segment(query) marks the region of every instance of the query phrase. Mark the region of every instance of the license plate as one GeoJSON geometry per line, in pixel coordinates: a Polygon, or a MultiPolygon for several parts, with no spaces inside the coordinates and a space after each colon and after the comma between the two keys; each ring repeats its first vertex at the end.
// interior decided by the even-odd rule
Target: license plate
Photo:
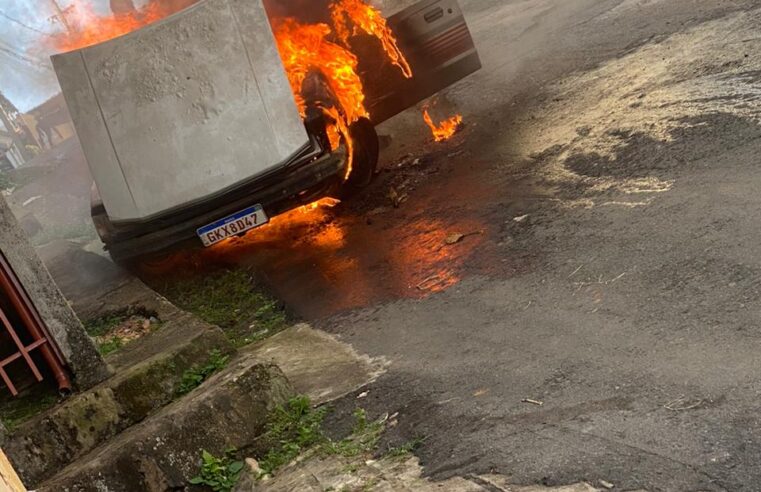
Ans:
{"type": "Polygon", "coordinates": [[[261,205],[256,205],[198,229],[197,234],[206,247],[211,246],[223,240],[240,234],[266,224],[269,220],[261,205]]]}

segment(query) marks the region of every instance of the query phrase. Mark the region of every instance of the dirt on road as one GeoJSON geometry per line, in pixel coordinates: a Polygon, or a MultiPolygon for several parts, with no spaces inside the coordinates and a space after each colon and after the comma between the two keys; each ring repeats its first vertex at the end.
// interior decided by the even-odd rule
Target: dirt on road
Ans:
{"type": "MultiPolygon", "coordinates": [[[[425,436],[419,455],[427,473],[435,478],[494,472],[509,475],[515,483],[551,485],[603,480],[623,490],[761,490],[761,422],[758,416],[761,327],[761,234],[755,224],[761,210],[758,156],[761,151],[761,12],[752,1],[624,0],[550,0],[462,1],[485,68],[440,96],[437,106],[443,115],[455,110],[465,115],[465,129],[451,141],[434,145],[414,109],[380,128],[392,140],[384,152],[384,171],[366,196],[322,213],[318,219],[260,230],[224,249],[205,253],[209,259],[255,270],[294,313],[351,342],[359,351],[392,360],[388,373],[371,386],[361,405],[378,414],[400,412],[399,425],[390,436],[400,442],[425,436]]],[[[352,395],[337,406],[341,416],[359,404],[352,395]]]]}

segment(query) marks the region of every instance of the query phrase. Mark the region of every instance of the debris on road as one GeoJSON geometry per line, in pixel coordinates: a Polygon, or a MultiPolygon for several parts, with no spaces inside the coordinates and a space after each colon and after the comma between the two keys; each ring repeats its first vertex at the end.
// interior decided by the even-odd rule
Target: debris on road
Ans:
{"type": "Polygon", "coordinates": [[[418,284],[416,288],[421,291],[436,292],[441,290],[452,283],[452,279],[451,272],[442,272],[429,276],[418,284]]]}
{"type": "Polygon", "coordinates": [[[574,285],[577,287],[576,292],[577,292],[583,288],[590,286],[597,285],[607,286],[612,284],[616,282],[622,278],[627,275],[628,272],[624,272],[619,275],[609,280],[604,280],[601,274],[596,280],[592,281],[588,281],[574,282],[574,285]]]}
{"type": "Polygon", "coordinates": [[[527,403],[532,404],[538,406],[543,406],[545,402],[537,400],[527,398],[522,400],[523,403],[527,403]]]}
{"type": "Polygon", "coordinates": [[[387,213],[390,209],[388,207],[384,206],[380,206],[375,208],[366,214],[369,216],[373,216],[380,215],[387,213]]]}
{"type": "Polygon", "coordinates": [[[612,489],[616,486],[612,483],[604,480],[599,480],[600,485],[605,488],[608,489],[612,489]]]}
{"type": "Polygon", "coordinates": [[[397,164],[397,167],[400,168],[410,166],[416,166],[421,163],[421,159],[415,157],[411,154],[407,154],[401,158],[397,164]]]}
{"type": "Polygon", "coordinates": [[[528,217],[530,216],[527,214],[525,215],[524,215],[513,218],[513,221],[519,223],[525,222],[528,217]]]}
{"type": "Polygon", "coordinates": [[[704,399],[692,400],[687,399],[684,395],[680,395],[679,397],[665,404],[664,407],[665,408],[672,411],[684,411],[694,409],[699,407],[704,403],[704,399]]]}
{"type": "Polygon", "coordinates": [[[482,234],[484,231],[473,231],[475,232],[463,233],[453,233],[447,236],[445,241],[446,245],[452,245],[456,244],[460,242],[469,236],[478,235],[482,234]]]}
{"type": "Polygon", "coordinates": [[[403,192],[398,191],[393,186],[389,188],[388,196],[391,201],[394,208],[399,208],[401,204],[405,202],[408,198],[408,194],[403,192]]]}
{"type": "Polygon", "coordinates": [[[30,204],[43,197],[41,195],[37,195],[30,198],[29,198],[22,203],[22,207],[25,207],[30,204]]]}
{"type": "Polygon", "coordinates": [[[445,241],[447,245],[453,245],[460,242],[466,237],[465,234],[457,233],[453,233],[448,236],[445,241]]]}

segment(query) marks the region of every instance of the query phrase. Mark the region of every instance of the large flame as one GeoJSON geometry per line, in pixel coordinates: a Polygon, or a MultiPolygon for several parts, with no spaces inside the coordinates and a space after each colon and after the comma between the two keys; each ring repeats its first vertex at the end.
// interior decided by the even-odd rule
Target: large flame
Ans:
{"type": "Polygon", "coordinates": [[[350,50],[349,40],[358,29],[378,39],[391,62],[400,68],[405,77],[412,77],[412,71],[385,19],[378,10],[360,0],[336,0],[330,4],[332,27],[323,23],[313,24],[303,23],[292,17],[277,20],[274,24],[274,32],[278,47],[293,93],[302,116],[306,115],[307,105],[312,104],[321,109],[330,121],[327,131],[332,149],[337,148],[341,142],[345,143],[348,157],[344,179],[349,179],[353,166],[352,157],[354,145],[349,130],[351,124],[363,117],[370,117],[366,108],[363,83],[357,71],[358,59],[350,50]],[[304,86],[309,72],[318,72],[322,75],[330,88],[335,101],[307,101],[304,86]]]}
{"type": "MultiPolygon", "coordinates": [[[[357,73],[358,59],[349,50],[329,40],[329,35],[333,32],[327,24],[303,24],[291,17],[275,22],[275,36],[280,54],[301,113],[304,115],[307,103],[304,99],[303,88],[308,72],[317,71],[324,76],[346,119],[351,123],[368,115],[364,102],[363,84],[357,73]]],[[[311,101],[321,104],[330,104],[326,101],[311,101]]]]}
{"type": "MultiPolygon", "coordinates": [[[[394,35],[380,11],[361,0],[333,0],[329,7],[332,26],[324,23],[304,23],[292,17],[273,20],[275,38],[301,115],[306,116],[307,106],[312,105],[324,112],[328,120],[327,131],[332,151],[344,143],[348,157],[345,179],[349,177],[353,166],[352,153],[354,146],[349,130],[352,124],[361,118],[370,116],[365,106],[364,87],[357,71],[358,59],[349,46],[351,38],[362,32],[378,39],[386,56],[408,78],[412,77],[412,69],[399,47],[394,35]],[[330,100],[306,100],[314,94],[305,94],[304,85],[310,72],[320,73],[331,91],[330,100]]],[[[96,14],[89,0],[75,0],[65,13],[68,32],[52,37],[53,47],[58,51],[69,51],[100,43],[125,34],[166,17],[195,0],[150,0],[143,8],[122,14],[102,15],[96,14]]]]}
{"type": "Polygon", "coordinates": [[[409,64],[399,48],[397,41],[386,20],[378,10],[361,0],[336,0],[331,5],[331,15],[336,32],[343,44],[348,45],[350,37],[359,29],[380,40],[384,50],[392,63],[399,67],[406,78],[410,78],[414,75],[409,64]],[[351,29],[350,23],[354,23],[354,29],[351,29]]]}
{"type": "Polygon", "coordinates": [[[52,37],[48,41],[53,49],[59,52],[66,52],[97,44],[120,36],[162,19],[178,10],[177,2],[162,2],[162,0],[152,0],[140,9],[131,12],[119,14],[102,15],[95,12],[90,1],[84,0],[75,0],[64,12],[67,30],[52,37]]]}

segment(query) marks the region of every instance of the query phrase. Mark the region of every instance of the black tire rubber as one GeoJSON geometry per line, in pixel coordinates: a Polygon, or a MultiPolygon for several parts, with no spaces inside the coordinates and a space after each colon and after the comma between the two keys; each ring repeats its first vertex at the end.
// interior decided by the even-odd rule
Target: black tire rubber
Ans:
{"type": "Polygon", "coordinates": [[[353,162],[352,171],[348,179],[342,184],[340,192],[342,198],[347,198],[355,195],[371,183],[375,175],[379,157],[380,146],[378,136],[374,126],[370,120],[365,118],[361,118],[350,126],[349,130],[354,143],[353,154],[353,162]]]}

